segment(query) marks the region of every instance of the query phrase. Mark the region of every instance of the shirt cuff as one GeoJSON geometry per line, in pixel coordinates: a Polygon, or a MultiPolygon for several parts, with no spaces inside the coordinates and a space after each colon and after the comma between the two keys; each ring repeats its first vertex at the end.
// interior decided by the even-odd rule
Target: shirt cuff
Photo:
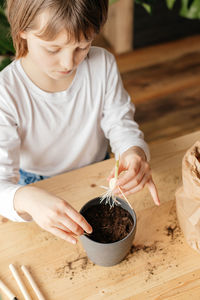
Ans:
{"type": "Polygon", "coordinates": [[[21,187],[23,186],[19,185],[9,185],[5,183],[3,183],[4,187],[4,191],[0,193],[0,214],[10,220],[16,222],[28,222],[21,217],[19,215],[14,208],[14,197],[17,190],[21,187]],[[4,186],[7,185],[7,187],[4,186]]]}
{"type": "Polygon", "coordinates": [[[138,139],[139,140],[135,140],[134,143],[129,143],[125,144],[121,147],[119,148],[117,153],[115,153],[115,157],[116,159],[120,156],[126,151],[130,148],[136,146],[141,148],[144,152],[146,156],[148,163],[150,160],[150,153],[149,148],[147,144],[144,140],[138,139]]]}

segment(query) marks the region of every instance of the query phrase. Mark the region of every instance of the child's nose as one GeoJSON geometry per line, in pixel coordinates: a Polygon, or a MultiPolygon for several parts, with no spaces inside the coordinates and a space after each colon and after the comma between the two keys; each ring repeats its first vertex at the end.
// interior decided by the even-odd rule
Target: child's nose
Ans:
{"type": "Polygon", "coordinates": [[[74,56],[73,54],[65,53],[64,53],[61,58],[60,62],[61,66],[63,69],[64,70],[72,70],[74,66],[74,56]]]}

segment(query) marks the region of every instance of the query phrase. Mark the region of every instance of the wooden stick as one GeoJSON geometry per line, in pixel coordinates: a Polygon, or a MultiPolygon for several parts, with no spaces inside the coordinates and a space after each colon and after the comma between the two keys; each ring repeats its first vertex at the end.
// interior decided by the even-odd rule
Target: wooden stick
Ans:
{"type": "Polygon", "coordinates": [[[22,265],[21,268],[24,274],[28,280],[30,284],[33,289],[39,300],[45,300],[45,299],[38,287],[32,276],[26,266],[22,265]]]}
{"type": "Polygon", "coordinates": [[[28,293],[28,292],[18,273],[15,267],[13,266],[15,265],[10,264],[9,267],[11,271],[13,276],[17,283],[23,295],[26,300],[32,300],[29,294],[28,293]]]}
{"type": "Polygon", "coordinates": [[[130,207],[132,209],[133,209],[130,203],[125,195],[119,186],[118,187],[118,188],[123,197],[130,207]]]}
{"type": "Polygon", "coordinates": [[[18,300],[9,288],[0,280],[0,288],[6,295],[10,300],[18,300]]]}

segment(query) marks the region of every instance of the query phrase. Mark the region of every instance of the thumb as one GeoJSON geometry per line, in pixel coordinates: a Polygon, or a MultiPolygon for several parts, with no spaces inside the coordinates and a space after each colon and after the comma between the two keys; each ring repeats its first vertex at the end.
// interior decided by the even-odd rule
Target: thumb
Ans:
{"type": "Polygon", "coordinates": [[[112,177],[113,178],[115,174],[115,168],[113,168],[112,171],[111,171],[109,176],[107,177],[107,181],[110,181],[112,177]]]}
{"type": "MultiPolygon", "coordinates": [[[[121,161],[119,161],[118,176],[121,172],[126,171],[126,169],[123,165],[121,161]]],[[[109,180],[115,176],[115,166],[110,173],[110,174],[107,178],[108,181],[111,181],[109,180]]]]}

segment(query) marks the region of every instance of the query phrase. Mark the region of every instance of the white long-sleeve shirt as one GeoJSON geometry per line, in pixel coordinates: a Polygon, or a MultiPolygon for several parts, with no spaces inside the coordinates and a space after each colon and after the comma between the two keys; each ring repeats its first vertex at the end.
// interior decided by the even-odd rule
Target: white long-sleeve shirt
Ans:
{"type": "Polygon", "coordinates": [[[13,208],[13,200],[16,190],[20,187],[18,183],[19,177],[19,167],[29,172],[47,176],[52,176],[96,162],[103,160],[107,151],[108,139],[115,155],[121,154],[132,146],[139,146],[144,150],[149,160],[148,148],[142,134],[133,118],[135,109],[128,94],[124,89],[113,55],[103,49],[96,47],[92,47],[87,58],[79,65],[73,81],[68,89],[61,92],[49,93],[42,90],[33,83],[23,70],[20,60],[15,60],[0,73],[0,214],[14,221],[24,221],[13,208]]]}

